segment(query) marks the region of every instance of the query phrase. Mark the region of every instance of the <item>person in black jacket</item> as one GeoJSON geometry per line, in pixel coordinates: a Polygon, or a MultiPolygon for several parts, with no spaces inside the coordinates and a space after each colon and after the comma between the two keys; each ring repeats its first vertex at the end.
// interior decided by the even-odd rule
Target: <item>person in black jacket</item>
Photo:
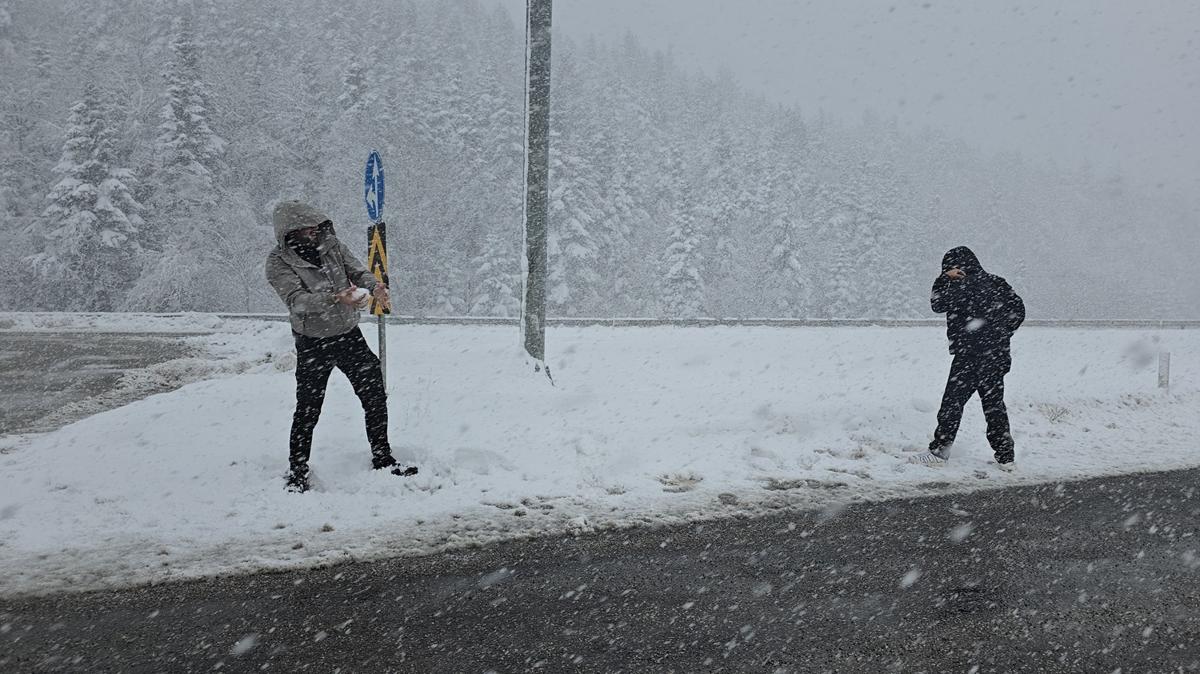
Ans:
{"type": "Polygon", "coordinates": [[[1001,467],[1009,468],[1014,460],[1014,446],[1004,399],[1004,377],[1011,368],[1010,339],[1025,319],[1025,304],[1004,278],[985,272],[972,250],[966,247],[957,247],[947,252],[942,261],[942,273],[933,283],[930,306],[934,312],[946,314],[949,351],[954,356],[938,416],[938,425],[929,447],[930,454],[920,458],[921,463],[937,463],[947,460],[958,430],[964,406],[975,392],[979,393],[987,425],[987,438],[1001,467]]]}

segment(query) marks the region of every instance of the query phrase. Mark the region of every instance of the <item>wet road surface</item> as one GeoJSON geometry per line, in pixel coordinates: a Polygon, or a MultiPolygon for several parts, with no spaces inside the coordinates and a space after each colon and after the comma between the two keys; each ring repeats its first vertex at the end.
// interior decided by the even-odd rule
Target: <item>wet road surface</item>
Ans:
{"type": "Polygon", "coordinates": [[[126,372],[188,355],[190,349],[174,336],[129,334],[0,332],[0,435],[51,430],[88,414],[128,403],[145,393],[130,396],[112,395],[120,379],[126,372]],[[83,406],[79,403],[96,400],[96,405],[83,406]]]}

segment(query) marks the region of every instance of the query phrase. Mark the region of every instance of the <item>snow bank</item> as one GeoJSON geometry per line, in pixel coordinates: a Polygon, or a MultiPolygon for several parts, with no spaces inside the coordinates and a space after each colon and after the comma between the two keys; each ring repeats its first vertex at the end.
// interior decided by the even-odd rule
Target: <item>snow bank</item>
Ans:
{"type": "Polygon", "coordinates": [[[202,313],[160,314],[112,313],[27,312],[0,312],[0,331],[47,332],[63,333],[84,331],[114,333],[207,333],[232,330],[239,331],[245,327],[244,323],[224,319],[214,314],[202,313]]]}
{"type": "Polygon", "coordinates": [[[335,373],[313,446],[314,491],[298,496],[282,491],[294,388],[287,324],[244,322],[245,326],[205,337],[212,352],[240,365],[220,379],[200,381],[11,445],[0,456],[0,593],[98,587],[393,555],[411,555],[517,537],[647,523],[669,523],[758,511],[1190,466],[1199,464],[1200,331],[1081,330],[1028,328],[1018,333],[1008,391],[1019,469],[1010,475],[991,467],[978,403],[971,401],[950,465],[933,469],[907,463],[928,441],[949,362],[942,331],[934,328],[556,328],[547,337],[555,386],[530,371],[516,349],[517,331],[508,327],[394,326],[389,333],[391,434],[397,457],[419,462],[421,475],[408,479],[370,472],[360,409],[345,378],[335,373]],[[1161,347],[1172,351],[1172,391],[1157,389],[1156,354],[1161,347]]]}

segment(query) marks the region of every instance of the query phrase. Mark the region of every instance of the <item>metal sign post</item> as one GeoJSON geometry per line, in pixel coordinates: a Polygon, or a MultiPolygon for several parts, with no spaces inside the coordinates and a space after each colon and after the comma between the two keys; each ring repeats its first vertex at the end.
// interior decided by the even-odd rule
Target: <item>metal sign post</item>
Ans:
{"type": "MultiPolygon", "coordinates": [[[[367,265],[377,282],[387,286],[389,281],[386,240],[386,224],[383,220],[384,196],[385,192],[384,173],[381,159],[377,151],[372,151],[367,160],[364,177],[364,199],[369,218],[373,223],[368,230],[368,246],[367,265]]],[[[386,315],[390,314],[390,306],[386,303],[377,301],[373,294],[369,303],[369,311],[376,316],[378,331],[378,353],[386,391],[386,315]]]]}

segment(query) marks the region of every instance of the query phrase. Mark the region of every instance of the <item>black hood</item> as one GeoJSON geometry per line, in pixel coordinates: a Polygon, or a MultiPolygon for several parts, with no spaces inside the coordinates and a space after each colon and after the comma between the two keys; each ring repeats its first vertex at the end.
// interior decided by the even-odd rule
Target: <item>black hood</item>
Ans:
{"type": "Polygon", "coordinates": [[[953,268],[957,268],[961,269],[969,275],[978,273],[982,271],[982,267],[976,255],[968,247],[963,246],[950,249],[944,256],[942,262],[942,268],[943,272],[953,268]]]}

